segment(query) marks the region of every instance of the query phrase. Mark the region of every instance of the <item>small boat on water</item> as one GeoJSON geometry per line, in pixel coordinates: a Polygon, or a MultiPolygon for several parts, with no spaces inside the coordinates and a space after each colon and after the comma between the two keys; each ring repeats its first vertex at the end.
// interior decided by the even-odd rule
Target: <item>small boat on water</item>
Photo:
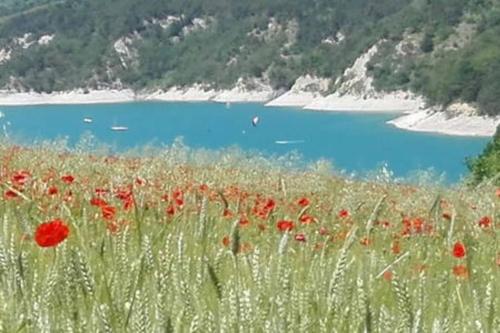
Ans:
{"type": "Polygon", "coordinates": [[[281,145],[288,144],[298,144],[305,143],[305,141],[303,140],[278,140],[274,142],[277,144],[283,144],[281,145]]]}
{"type": "Polygon", "coordinates": [[[91,123],[94,121],[92,120],[94,119],[90,118],[87,117],[83,119],[84,123],[91,123]]]}
{"type": "Polygon", "coordinates": [[[127,131],[128,129],[128,127],[124,126],[113,126],[112,125],[111,130],[116,131],[127,131]]]}
{"type": "Polygon", "coordinates": [[[255,116],[252,120],[252,125],[255,127],[257,127],[258,124],[260,120],[261,119],[257,116],[255,116]]]}

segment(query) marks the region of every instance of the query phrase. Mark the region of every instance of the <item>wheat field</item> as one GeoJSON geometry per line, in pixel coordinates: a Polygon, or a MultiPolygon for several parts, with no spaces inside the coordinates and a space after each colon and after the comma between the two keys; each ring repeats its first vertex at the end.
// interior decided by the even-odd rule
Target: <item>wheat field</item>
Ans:
{"type": "Polygon", "coordinates": [[[194,153],[173,147],[142,157],[108,155],[43,147],[31,149],[4,144],[0,147],[2,196],[0,207],[0,332],[500,332],[500,250],[499,245],[500,191],[487,183],[472,188],[461,185],[450,187],[429,184],[416,186],[378,179],[358,180],[337,176],[317,166],[305,169],[287,169],[283,164],[227,153],[215,154],[209,162],[202,162],[205,153],[194,153]],[[69,231],[51,243],[53,235],[44,235],[40,225],[57,220],[69,231]]]}

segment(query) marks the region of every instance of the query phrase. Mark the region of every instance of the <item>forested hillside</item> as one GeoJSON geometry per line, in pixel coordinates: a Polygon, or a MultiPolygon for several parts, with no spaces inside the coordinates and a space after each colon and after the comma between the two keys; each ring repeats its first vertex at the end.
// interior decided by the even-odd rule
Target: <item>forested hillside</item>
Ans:
{"type": "Polygon", "coordinates": [[[16,90],[57,91],[78,88],[130,87],[137,90],[203,83],[219,88],[232,87],[239,78],[261,78],[277,90],[290,88],[299,76],[310,74],[335,80],[364,52],[376,43],[380,45],[378,52],[367,66],[377,89],[387,91],[402,89],[424,94],[431,103],[446,104],[456,101],[476,103],[484,113],[499,114],[500,90],[500,3],[496,0],[321,0],[310,1],[294,0],[261,1],[251,0],[149,0],[140,2],[132,0],[74,0],[58,1],[18,1],[16,6],[6,6],[5,13],[0,13],[0,86],[16,90]]]}

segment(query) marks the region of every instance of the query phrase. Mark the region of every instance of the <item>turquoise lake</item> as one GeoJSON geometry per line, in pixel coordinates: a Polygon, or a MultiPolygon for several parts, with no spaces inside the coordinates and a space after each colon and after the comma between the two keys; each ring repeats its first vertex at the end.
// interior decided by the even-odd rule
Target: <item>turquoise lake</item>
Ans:
{"type": "Polygon", "coordinates": [[[229,106],[216,103],[177,103],[139,102],[135,103],[87,105],[63,105],[0,107],[4,115],[0,121],[0,125],[5,125],[9,136],[25,144],[43,140],[49,140],[67,137],[70,146],[79,141],[83,133],[90,131],[100,142],[112,145],[118,152],[147,144],[159,145],[172,143],[175,138],[182,137],[185,144],[193,148],[219,149],[236,145],[244,150],[253,151],[257,150],[267,155],[282,155],[296,150],[306,163],[322,158],[330,160],[336,168],[362,175],[386,163],[397,177],[406,177],[418,170],[432,169],[438,174],[445,173],[447,182],[456,182],[466,173],[465,158],[479,154],[488,142],[488,138],[457,137],[410,132],[397,129],[384,123],[395,116],[390,114],[369,115],[354,113],[313,112],[289,108],[271,108],[258,104],[233,104],[229,106]],[[110,130],[110,126],[127,126],[129,131],[118,132],[110,130]],[[251,120],[256,116],[261,120],[255,128],[251,120]],[[93,119],[93,123],[84,123],[85,116],[93,119]],[[292,141],[285,145],[282,141],[292,141]]]}

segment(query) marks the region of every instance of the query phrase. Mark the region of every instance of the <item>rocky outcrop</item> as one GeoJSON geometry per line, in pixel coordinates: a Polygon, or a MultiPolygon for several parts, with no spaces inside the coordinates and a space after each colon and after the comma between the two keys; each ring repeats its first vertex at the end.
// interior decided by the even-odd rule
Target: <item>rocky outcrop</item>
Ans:
{"type": "Polygon", "coordinates": [[[6,43],[5,45],[0,45],[0,65],[7,62],[12,59],[14,51],[19,50],[26,50],[35,45],[46,46],[50,44],[53,40],[56,35],[50,34],[43,35],[37,38],[31,33],[27,33],[22,36],[14,38],[6,43]]]}
{"type": "Polygon", "coordinates": [[[136,32],[124,37],[119,38],[113,45],[115,51],[118,55],[121,63],[124,68],[128,68],[128,67],[138,65],[138,54],[137,49],[132,45],[138,40],[142,37],[136,32]]]}
{"type": "Polygon", "coordinates": [[[266,102],[272,99],[276,94],[272,87],[268,83],[261,79],[253,78],[248,78],[246,79],[240,78],[232,89],[228,90],[218,91],[217,95],[211,100],[218,102],[266,102]]]}
{"type": "Polygon", "coordinates": [[[327,94],[331,80],[310,75],[306,75],[298,78],[290,90],[271,101],[266,104],[268,106],[284,106],[303,107],[311,103],[316,99],[322,97],[322,94],[327,94]]]}
{"type": "Polygon", "coordinates": [[[324,97],[317,98],[305,106],[306,109],[317,110],[344,111],[366,111],[389,112],[399,112],[417,110],[423,107],[423,99],[410,93],[402,91],[388,92],[381,92],[376,90],[373,85],[373,78],[367,74],[367,65],[369,61],[378,53],[379,45],[385,41],[380,41],[369,48],[366,52],[356,59],[352,66],[346,69],[341,77],[336,80],[334,93],[324,97]]]}

